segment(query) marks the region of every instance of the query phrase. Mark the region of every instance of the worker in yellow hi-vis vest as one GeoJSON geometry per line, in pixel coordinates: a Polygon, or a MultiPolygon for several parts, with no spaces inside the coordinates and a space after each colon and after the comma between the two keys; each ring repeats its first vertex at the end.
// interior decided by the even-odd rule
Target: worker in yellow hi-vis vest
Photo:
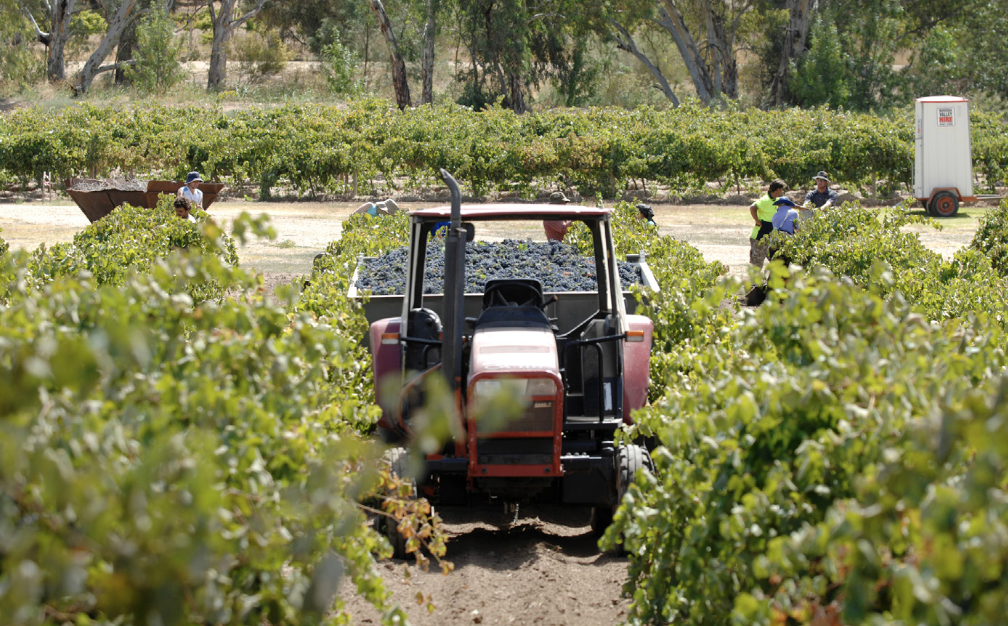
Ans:
{"type": "Polygon", "coordinates": [[[784,192],[787,187],[782,180],[775,180],[770,183],[767,194],[750,204],[750,212],[755,224],[750,237],[750,263],[761,268],[767,254],[767,245],[760,241],[773,230],[772,219],[777,209],[774,203],[784,192]]]}

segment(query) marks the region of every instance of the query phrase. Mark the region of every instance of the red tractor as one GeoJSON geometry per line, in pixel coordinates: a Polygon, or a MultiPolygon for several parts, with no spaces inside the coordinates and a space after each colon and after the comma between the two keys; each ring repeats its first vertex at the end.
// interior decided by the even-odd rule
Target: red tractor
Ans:
{"type": "MultiPolygon", "coordinates": [[[[457,183],[442,170],[452,194],[451,206],[410,211],[410,248],[404,296],[385,301],[385,307],[401,303],[398,316],[372,320],[369,333],[377,395],[384,412],[378,428],[386,441],[404,441],[412,437],[411,414],[421,403],[425,378],[443,375],[455,397],[456,437],[435,454],[427,455],[421,476],[405,477],[405,449],[395,448],[388,454],[393,471],[406,479],[415,479],[418,490],[436,504],[463,504],[496,497],[510,507],[529,500],[592,507],[592,528],[602,533],[638,469],[651,468],[650,456],[644,446],[614,442],[614,435],[646,401],[653,324],[649,318],[628,313],[614,249],[610,209],[563,205],[489,205],[462,207],[457,183]],[[593,242],[597,291],[546,294],[538,280],[524,276],[488,280],[483,294],[464,294],[466,241],[473,238],[477,224],[504,220],[572,220],[586,224],[593,242]],[[423,293],[428,242],[434,230],[445,228],[444,297],[423,293]],[[521,416],[488,429],[476,419],[480,402],[504,392],[521,402],[521,416]]],[[[388,533],[397,557],[405,556],[405,539],[389,523],[388,533]]],[[[657,289],[646,263],[639,261],[645,282],[657,289]]]]}

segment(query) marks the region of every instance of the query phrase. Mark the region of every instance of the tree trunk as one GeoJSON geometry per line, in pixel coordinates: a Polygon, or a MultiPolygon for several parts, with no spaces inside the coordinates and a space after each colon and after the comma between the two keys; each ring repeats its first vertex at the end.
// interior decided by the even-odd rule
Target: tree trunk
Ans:
{"type": "Polygon", "coordinates": [[[368,74],[369,54],[369,49],[371,30],[371,26],[369,22],[365,24],[364,57],[364,64],[363,68],[364,84],[365,91],[370,91],[370,86],[368,74]]]}
{"type": "Polygon", "coordinates": [[[125,28],[120,38],[116,51],[116,63],[118,66],[115,71],[114,84],[121,86],[128,86],[131,82],[127,76],[124,63],[132,59],[136,44],[136,32],[138,21],[134,18],[125,28]]]}
{"type": "Polygon", "coordinates": [[[227,44],[231,35],[231,24],[233,11],[236,0],[221,0],[219,11],[214,11],[213,0],[209,0],[208,7],[210,11],[213,28],[211,56],[209,65],[207,90],[218,90],[223,86],[226,78],[227,44]]]}
{"type": "Polygon", "coordinates": [[[406,74],[405,64],[399,51],[395,35],[381,0],[369,0],[370,5],[376,17],[389,49],[393,78],[393,85],[396,96],[397,104],[401,110],[412,106],[406,74]]]}
{"type": "Polygon", "coordinates": [[[678,107],[681,103],[674,93],[666,78],[661,71],[637,46],[634,40],[628,31],[621,25],[614,20],[610,20],[610,24],[618,31],[615,37],[617,44],[617,48],[623,50],[632,54],[642,62],[656,80],[667,99],[671,102],[674,107],[678,107]]]}
{"type": "Polygon", "coordinates": [[[432,89],[434,65],[434,51],[436,31],[436,7],[435,0],[426,0],[426,4],[427,20],[423,31],[424,46],[422,56],[422,104],[432,104],[432,89]]]}
{"type": "Polygon", "coordinates": [[[705,103],[709,103],[714,96],[713,91],[713,83],[702,54],[696,42],[685,23],[683,15],[677,6],[674,0],[664,0],[664,6],[659,7],[659,18],[655,21],[666,30],[673,38],[693,82],[699,98],[705,103]]]}
{"type": "Polygon", "coordinates": [[[526,110],[520,72],[515,72],[509,75],[511,108],[517,114],[523,114],[526,110]]]}
{"type": "Polygon", "coordinates": [[[70,22],[76,0],[54,0],[51,5],[51,14],[49,38],[49,55],[47,63],[47,77],[50,82],[56,82],[65,80],[65,47],[70,35],[70,22]]]}
{"type": "Polygon", "coordinates": [[[226,79],[227,45],[233,32],[259,13],[267,0],[256,0],[255,6],[237,20],[233,18],[236,0],[220,0],[220,9],[215,11],[213,4],[214,0],[208,0],[208,7],[213,27],[213,34],[211,56],[208,74],[208,90],[216,90],[222,88],[226,79]]]}
{"type": "Polygon", "coordinates": [[[781,59],[776,73],[771,82],[770,89],[770,94],[773,104],[778,107],[783,105],[788,95],[787,85],[789,77],[791,64],[804,50],[811,22],[811,14],[817,4],[816,0],[788,0],[788,7],[790,11],[790,18],[782,48],[781,59]]]}
{"type": "Polygon", "coordinates": [[[135,46],[136,27],[134,22],[124,31],[116,51],[116,63],[119,67],[115,69],[114,83],[119,86],[128,87],[131,82],[124,70],[124,62],[132,59],[135,46]]]}
{"type": "Polygon", "coordinates": [[[107,32],[96,49],[85,63],[75,85],[75,91],[79,94],[86,93],[90,87],[96,75],[102,71],[120,68],[121,64],[102,67],[101,63],[108,56],[119,41],[122,34],[129,24],[134,23],[134,12],[138,0],[124,0],[115,14],[109,21],[107,32]]]}

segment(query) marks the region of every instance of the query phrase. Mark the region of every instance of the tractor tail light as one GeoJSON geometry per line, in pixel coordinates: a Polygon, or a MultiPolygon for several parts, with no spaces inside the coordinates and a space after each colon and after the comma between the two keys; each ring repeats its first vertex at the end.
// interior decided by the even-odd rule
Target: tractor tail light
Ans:
{"type": "Polygon", "coordinates": [[[645,334],[643,330],[632,330],[627,331],[626,342],[643,342],[645,334]]]}

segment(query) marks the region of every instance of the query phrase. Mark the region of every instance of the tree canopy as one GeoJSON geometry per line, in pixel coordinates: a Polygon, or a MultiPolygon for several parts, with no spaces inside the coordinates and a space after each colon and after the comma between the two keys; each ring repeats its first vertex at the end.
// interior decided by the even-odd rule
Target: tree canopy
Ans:
{"type": "Polygon", "coordinates": [[[706,104],[734,101],[763,107],[826,106],[863,111],[889,109],[924,95],[951,93],[1002,102],[1008,98],[1008,50],[1000,35],[1008,29],[1008,17],[1001,3],[990,0],[606,0],[588,4],[569,0],[522,0],[504,3],[491,0],[358,0],[352,3],[333,0],[197,0],[183,5],[149,0],[108,0],[103,2],[0,0],[0,35],[8,44],[0,50],[0,87],[11,93],[37,81],[40,74],[83,93],[100,73],[116,69],[116,84],[126,84],[127,66],[172,67],[172,55],[209,62],[205,85],[211,90],[228,89],[227,55],[243,54],[229,42],[238,30],[254,29],[266,41],[292,49],[304,60],[319,61],[319,83],[331,94],[368,93],[393,94],[401,108],[447,99],[478,109],[497,103],[518,112],[541,106],[648,103],[673,107],[692,97],[706,104]],[[154,6],[169,9],[175,38],[189,37],[185,48],[162,44],[164,59],[136,50],[136,26],[154,6]],[[67,75],[67,54],[75,57],[74,75],[67,75]],[[627,97],[627,90],[655,97],[627,97]]]}

